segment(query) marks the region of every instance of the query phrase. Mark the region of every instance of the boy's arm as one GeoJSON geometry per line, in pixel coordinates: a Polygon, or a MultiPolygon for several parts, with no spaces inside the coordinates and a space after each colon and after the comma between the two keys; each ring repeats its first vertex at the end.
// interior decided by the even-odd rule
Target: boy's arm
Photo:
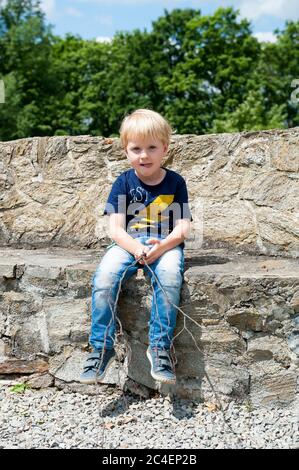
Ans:
{"type": "Polygon", "coordinates": [[[174,228],[170,234],[164,239],[161,241],[161,245],[163,248],[164,252],[169,250],[175,247],[181,243],[188,237],[190,230],[190,220],[188,219],[178,219],[174,228]]]}
{"type": "Polygon", "coordinates": [[[147,251],[143,245],[128,234],[125,229],[125,222],[126,218],[125,214],[119,213],[114,213],[109,216],[109,232],[110,236],[119,246],[135,256],[136,252],[139,253],[139,251],[147,251]]]}

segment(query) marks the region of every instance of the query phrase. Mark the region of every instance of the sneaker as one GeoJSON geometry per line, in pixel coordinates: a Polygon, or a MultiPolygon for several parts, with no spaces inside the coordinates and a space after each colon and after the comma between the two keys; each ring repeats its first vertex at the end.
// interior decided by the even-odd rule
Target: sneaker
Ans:
{"type": "Polygon", "coordinates": [[[173,361],[172,362],[170,351],[168,350],[161,350],[154,348],[148,347],[147,352],[147,356],[150,362],[151,366],[151,373],[152,377],[156,380],[164,383],[173,384],[176,382],[176,378],[173,361]]]}
{"type": "Polygon", "coordinates": [[[83,368],[83,371],[79,379],[80,382],[86,384],[91,384],[103,379],[109,367],[114,360],[116,355],[114,349],[95,350],[89,354],[83,368]]]}

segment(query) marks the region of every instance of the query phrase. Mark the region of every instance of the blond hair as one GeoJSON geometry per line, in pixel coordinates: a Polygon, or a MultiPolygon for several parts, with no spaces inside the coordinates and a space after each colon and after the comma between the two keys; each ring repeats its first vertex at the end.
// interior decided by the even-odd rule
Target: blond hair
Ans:
{"type": "Polygon", "coordinates": [[[124,149],[126,148],[129,140],[136,137],[144,139],[149,138],[162,141],[165,144],[169,145],[170,137],[173,131],[167,120],[157,112],[149,109],[137,109],[129,115],[124,118],[121,124],[120,131],[120,136],[121,144],[124,149]]]}

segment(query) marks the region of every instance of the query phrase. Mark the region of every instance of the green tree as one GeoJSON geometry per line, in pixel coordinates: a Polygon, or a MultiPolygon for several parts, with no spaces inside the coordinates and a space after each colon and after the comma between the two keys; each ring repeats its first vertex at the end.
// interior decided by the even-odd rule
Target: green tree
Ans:
{"type": "Polygon", "coordinates": [[[108,101],[110,134],[114,134],[118,133],[121,120],[128,113],[136,108],[153,108],[157,109],[159,101],[159,92],[156,80],[156,65],[152,53],[152,38],[150,33],[135,30],[130,33],[122,32],[118,32],[112,40],[110,52],[110,60],[108,63],[107,76],[109,85],[108,90],[108,101]]]}
{"type": "Polygon", "coordinates": [[[259,130],[284,127],[286,116],[286,110],[284,105],[273,105],[271,109],[267,112],[262,94],[258,91],[250,90],[246,99],[233,111],[215,119],[211,131],[216,133],[223,132],[235,132],[247,130],[259,130]]]}
{"type": "Polygon", "coordinates": [[[262,52],[258,70],[259,75],[262,80],[262,85],[263,93],[269,107],[274,105],[285,106],[287,114],[285,123],[285,127],[293,127],[299,125],[299,105],[298,101],[292,101],[291,96],[294,89],[292,86],[293,80],[299,79],[299,22],[287,21],[285,27],[282,31],[276,30],[277,42],[273,44],[265,44],[262,52]]]}
{"type": "Polygon", "coordinates": [[[152,41],[151,53],[153,66],[153,71],[156,93],[156,100],[155,98],[156,109],[168,117],[171,122],[178,133],[188,133],[197,132],[194,130],[203,127],[197,121],[199,114],[202,118],[204,110],[203,101],[206,101],[206,95],[199,92],[201,78],[193,73],[186,64],[187,59],[188,60],[186,48],[186,35],[192,20],[200,17],[200,10],[188,9],[174,9],[171,13],[164,9],[164,15],[152,24],[153,27],[151,35],[152,41]],[[193,100],[196,94],[196,104],[193,100]]]}
{"type": "Polygon", "coordinates": [[[8,0],[0,10],[0,43],[1,65],[0,72],[2,76],[7,90],[7,99],[1,110],[0,138],[18,138],[33,135],[42,135],[51,134],[53,130],[48,111],[49,105],[49,98],[55,94],[56,85],[54,71],[52,67],[51,51],[54,38],[51,32],[51,27],[46,25],[44,15],[40,8],[40,1],[24,0],[8,0]],[[10,128],[7,127],[7,120],[3,120],[5,113],[9,116],[10,128]]]}
{"type": "Polygon", "coordinates": [[[55,134],[65,134],[76,135],[80,134],[105,135],[109,132],[108,120],[109,112],[107,105],[107,64],[110,59],[109,50],[109,45],[90,41],[83,40],[78,36],[67,34],[65,39],[58,39],[53,46],[53,65],[56,71],[56,77],[59,83],[53,102],[53,125],[55,134]]]}
{"type": "Polygon", "coordinates": [[[238,22],[237,17],[238,13],[231,8],[224,9],[220,8],[211,16],[202,16],[200,10],[174,10],[170,13],[165,12],[165,18],[160,18],[153,26],[153,33],[157,38],[157,43],[164,43],[163,52],[167,57],[163,62],[166,66],[158,79],[164,99],[162,109],[180,133],[195,133],[199,134],[211,131],[214,121],[221,112],[233,110],[241,103],[248,92],[248,80],[253,71],[260,52],[260,45],[252,35],[248,21],[244,20],[238,22]],[[173,27],[166,27],[166,21],[173,27]]]}

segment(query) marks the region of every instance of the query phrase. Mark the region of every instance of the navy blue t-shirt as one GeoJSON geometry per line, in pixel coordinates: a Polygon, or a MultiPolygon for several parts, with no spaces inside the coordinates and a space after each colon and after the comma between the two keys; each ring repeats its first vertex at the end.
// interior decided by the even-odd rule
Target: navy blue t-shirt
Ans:
{"type": "MultiPolygon", "coordinates": [[[[182,176],[172,170],[163,167],[166,171],[163,181],[156,185],[148,185],[141,181],[135,173],[134,169],[127,170],[117,177],[113,185],[104,210],[103,215],[109,215],[112,213],[122,213],[126,214],[126,231],[134,238],[143,235],[147,235],[153,237],[162,236],[165,238],[174,228],[176,219],[188,218],[193,221],[188,202],[188,194],[185,180],[182,176]]],[[[184,242],[179,245],[184,249],[184,242]]]]}

